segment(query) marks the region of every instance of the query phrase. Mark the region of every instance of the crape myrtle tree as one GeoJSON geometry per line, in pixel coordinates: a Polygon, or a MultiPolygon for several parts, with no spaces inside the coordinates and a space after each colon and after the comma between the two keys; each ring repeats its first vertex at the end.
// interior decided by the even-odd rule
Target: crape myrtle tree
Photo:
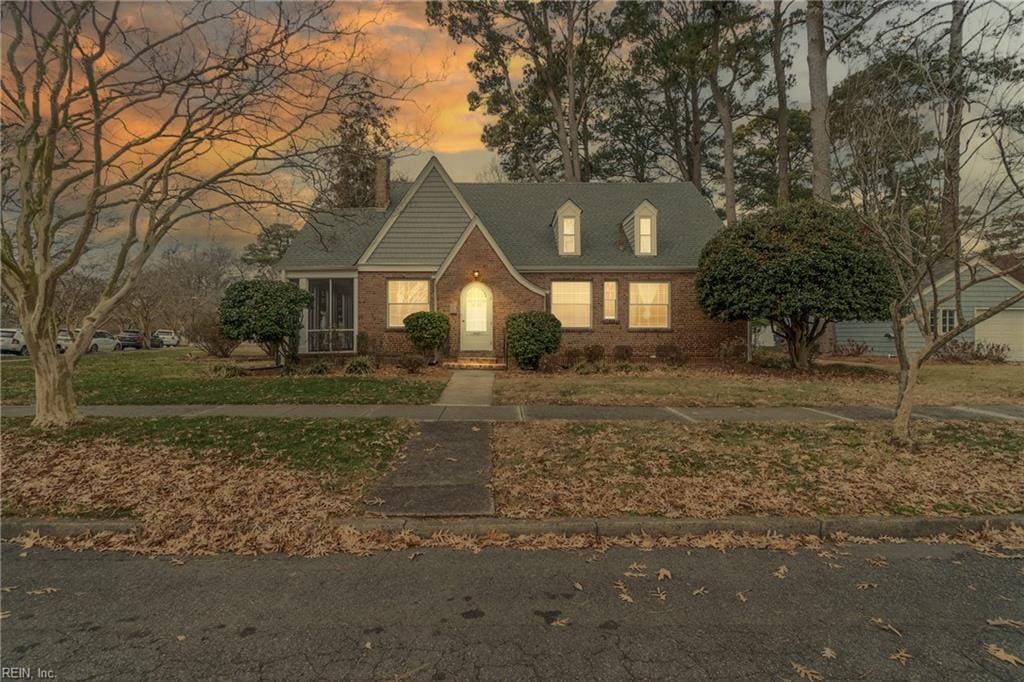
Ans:
{"type": "Polygon", "coordinates": [[[305,213],[314,197],[295,187],[300,170],[321,153],[336,111],[355,100],[373,100],[396,91],[375,78],[363,52],[363,26],[348,23],[329,2],[275,3],[221,2],[118,5],[88,2],[5,2],[2,23],[5,46],[2,80],[2,287],[16,305],[35,373],[35,426],[62,427],[79,420],[71,377],[95,330],[140,284],[148,260],[171,230],[194,224],[260,222],[267,213],[305,213]],[[82,330],[65,354],[55,353],[56,315],[54,301],[60,284],[101,241],[110,251],[103,270],[104,284],[77,325],[82,330]]]}
{"type": "MultiPolygon", "coordinates": [[[[837,141],[837,176],[845,198],[859,214],[864,229],[881,248],[897,278],[898,288],[889,312],[900,370],[899,395],[891,433],[896,442],[912,444],[910,421],[920,368],[950,341],[1024,298],[1024,291],[1010,294],[975,315],[964,299],[969,289],[1023,268],[1012,258],[993,268],[979,257],[987,251],[1017,248],[1023,231],[1024,197],[1011,150],[1019,138],[1024,94],[1024,62],[1018,45],[1024,21],[1019,5],[954,0],[926,6],[892,41],[893,49],[864,69],[871,75],[844,93],[844,105],[861,113],[837,141]],[[953,325],[942,327],[937,311],[942,307],[956,310],[953,325]]],[[[846,81],[857,83],[856,73],[846,81]]]]}
{"type": "Polygon", "coordinates": [[[722,230],[703,248],[697,279],[698,301],[707,315],[725,321],[768,319],[774,333],[784,338],[793,368],[810,370],[816,344],[830,322],[842,320],[879,320],[888,318],[890,304],[896,293],[892,274],[883,255],[865,243],[860,234],[858,218],[855,212],[809,201],[793,203],[747,215],[737,225],[722,230]]]}

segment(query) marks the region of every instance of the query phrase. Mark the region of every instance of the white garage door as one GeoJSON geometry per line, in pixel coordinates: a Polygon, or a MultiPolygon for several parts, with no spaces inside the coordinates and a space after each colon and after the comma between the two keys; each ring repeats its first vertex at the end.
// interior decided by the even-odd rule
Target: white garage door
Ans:
{"type": "MultiPolygon", "coordinates": [[[[1024,310],[1008,309],[978,324],[976,328],[975,337],[977,342],[993,343],[1006,345],[1010,347],[1008,359],[1016,361],[1024,361],[1024,310]]],[[[985,309],[978,309],[975,314],[981,314],[985,309]]]]}

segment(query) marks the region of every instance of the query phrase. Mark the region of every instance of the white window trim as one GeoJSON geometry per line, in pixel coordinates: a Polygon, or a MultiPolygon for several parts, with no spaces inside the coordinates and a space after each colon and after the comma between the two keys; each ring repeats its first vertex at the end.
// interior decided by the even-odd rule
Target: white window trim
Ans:
{"type": "Polygon", "coordinates": [[[618,321],[619,317],[618,294],[618,280],[605,280],[602,285],[602,293],[603,297],[602,304],[602,319],[605,321],[618,321]],[[612,300],[613,306],[612,316],[608,316],[608,294],[607,287],[610,283],[614,289],[612,300]]]}
{"type": "Polygon", "coordinates": [[[657,210],[653,205],[645,200],[634,212],[633,218],[634,254],[639,257],[643,257],[656,256],[658,251],[658,242],[657,235],[658,231],[657,210]],[[651,222],[651,252],[641,252],[640,247],[641,242],[640,235],[640,224],[641,218],[649,218],[651,222]]]}
{"type": "Polygon", "coordinates": [[[425,282],[427,285],[427,297],[426,302],[427,306],[427,310],[433,310],[432,299],[432,285],[431,278],[395,277],[386,279],[385,288],[385,328],[392,331],[405,330],[404,324],[396,326],[392,326],[390,322],[391,317],[390,312],[391,305],[390,298],[390,282],[425,282]]]}
{"type": "Polygon", "coordinates": [[[941,334],[945,334],[955,328],[958,324],[956,309],[954,308],[943,307],[939,309],[938,320],[938,332],[941,334]],[[951,328],[947,330],[945,327],[945,316],[947,312],[951,314],[953,319],[951,328]]]}
{"type": "Polygon", "coordinates": [[[667,281],[644,281],[634,281],[627,283],[628,287],[634,284],[662,284],[666,286],[667,292],[667,299],[666,306],[667,310],[665,326],[634,326],[632,323],[632,317],[631,313],[633,306],[631,291],[627,290],[627,326],[630,331],[663,331],[672,329],[672,299],[671,282],[667,281]]]}
{"type": "Polygon", "coordinates": [[[588,302],[589,319],[588,326],[582,327],[571,327],[563,326],[562,329],[570,331],[577,330],[593,330],[594,307],[593,302],[593,282],[589,280],[555,280],[551,282],[549,302],[549,312],[554,313],[554,295],[555,285],[564,283],[569,284],[578,284],[582,283],[587,285],[589,290],[588,302]]]}
{"type": "Polygon", "coordinates": [[[556,244],[559,256],[577,256],[581,254],[582,234],[582,230],[581,209],[574,203],[570,200],[565,203],[557,210],[555,219],[554,232],[555,232],[556,244]],[[575,230],[574,251],[567,251],[564,248],[564,233],[563,222],[565,218],[574,218],[575,230]]]}

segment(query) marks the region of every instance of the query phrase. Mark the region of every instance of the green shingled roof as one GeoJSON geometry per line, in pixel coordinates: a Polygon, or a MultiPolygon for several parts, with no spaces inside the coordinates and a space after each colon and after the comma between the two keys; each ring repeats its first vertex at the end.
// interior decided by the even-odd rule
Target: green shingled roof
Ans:
{"type": "MultiPolygon", "coordinates": [[[[519,184],[455,183],[457,187],[514,266],[521,268],[592,267],[631,268],[695,268],[704,245],[723,225],[708,201],[689,183],[575,183],[519,184]],[[637,257],[621,231],[621,224],[646,199],[658,209],[657,255],[637,257]],[[559,256],[554,238],[553,219],[558,208],[569,199],[580,207],[582,242],[580,256],[559,256]]],[[[353,267],[393,209],[412,185],[397,182],[392,188],[390,210],[360,209],[323,217],[319,226],[306,225],[279,264],[282,269],[353,267]]]]}

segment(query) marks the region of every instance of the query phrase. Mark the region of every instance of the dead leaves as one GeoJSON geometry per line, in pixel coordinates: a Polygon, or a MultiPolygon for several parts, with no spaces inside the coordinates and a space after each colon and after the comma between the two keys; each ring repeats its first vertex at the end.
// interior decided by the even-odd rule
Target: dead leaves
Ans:
{"type": "Polygon", "coordinates": [[[861,591],[865,591],[871,589],[877,588],[879,584],[863,581],[856,583],[856,589],[861,591]]]}
{"type": "Polygon", "coordinates": [[[583,591],[584,589],[583,585],[579,582],[574,582],[573,584],[573,588],[577,591],[583,591]]]}
{"type": "Polygon", "coordinates": [[[876,617],[870,619],[870,623],[880,629],[893,632],[899,637],[902,638],[903,634],[891,624],[880,618],[876,617]]]}
{"type": "Polygon", "coordinates": [[[11,611],[0,611],[0,620],[2,620],[6,619],[11,615],[11,611]]]}
{"type": "Polygon", "coordinates": [[[779,579],[784,579],[787,577],[789,570],[787,566],[781,565],[777,570],[772,573],[773,576],[779,579]]]}
{"type": "Polygon", "coordinates": [[[667,599],[668,594],[663,589],[659,587],[654,591],[649,594],[655,597],[664,603],[667,599]]]}
{"type": "Polygon", "coordinates": [[[898,663],[901,667],[905,667],[906,665],[913,657],[906,649],[902,648],[888,657],[889,659],[898,663]]]}
{"type": "Polygon", "coordinates": [[[830,647],[825,647],[821,653],[821,657],[828,660],[834,660],[837,656],[836,652],[830,647]]]}
{"type": "Polygon", "coordinates": [[[1006,627],[1024,630],[1024,621],[1021,621],[999,617],[986,620],[988,624],[995,627],[1006,627]]]}
{"type": "Polygon", "coordinates": [[[31,595],[46,595],[58,592],[60,589],[53,587],[45,587],[43,588],[26,591],[26,594],[31,595]]]}
{"type": "Polygon", "coordinates": [[[995,644],[991,643],[985,645],[986,652],[995,659],[1011,664],[1014,668],[1024,664],[1024,660],[1015,655],[1011,654],[995,644]]]}
{"type": "Polygon", "coordinates": [[[824,680],[824,676],[819,672],[792,660],[791,665],[801,680],[805,680],[809,682],[819,682],[824,680]]]}
{"type": "Polygon", "coordinates": [[[657,581],[672,580],[672,573],[668,569],[664,568],[659,568],[657,575],[657,581]]]}
{"type": "Polygon", "coordinates": [[[736,595],[737,599],[742,603],[747,603],[748,599],[746,596],[746,592],[737,592],[736,595]]]}
{"type": "Polygon", "coordinates": [[[701,586],[693,591],[692,594],[694,596],[700,596],[709,594],[705,586],[701,586]]]}
{"type": "Polygon", "coordinates": [[[554,627],[566,627],[571,624],[571,619],[567,618],[558,618],[560,619],[553,620],[550,624],[554,627]]]}
{"type": "Polygon", "coordinates": [[[864,560],[873,567],[888,567],[889,565],[888,561],[884,557],[878,556],[874,556],[872,557],[868,557],[864,560]]]}

